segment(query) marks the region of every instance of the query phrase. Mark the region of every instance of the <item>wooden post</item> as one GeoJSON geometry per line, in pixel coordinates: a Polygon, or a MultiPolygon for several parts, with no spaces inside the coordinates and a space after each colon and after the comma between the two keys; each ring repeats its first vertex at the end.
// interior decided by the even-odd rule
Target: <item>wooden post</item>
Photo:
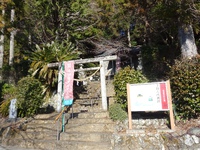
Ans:
{"type": "Polygon", "coordinates": [[[167,86],[167,90],[169,98],[168,97],[169,103],[169,112],[170,116],[168,117],[170,117],[170,121],[171,129],[174,130],[175,130],[174,116],[173,111],[172,102],[172,98],[170,85],[170,81],[169,80],[166,82],[167,86]]]}
{"type": "Polygon", "coordinates": [[[106,94],[107,96],[106,91],[106,87],[105,78],[105,74],[104,63],[102,59],[100,62],[101,69],[100,67],[100,74],[101,86],[101,90],[102,102],[102,106],[103,110],[107,111],[107,98],[106,94]]]}
{"type": "Polygon", "coordinates": [[[130,131],[132,128],[132,115],[131,108],[130,95],[130,85],[128,84],[126,85],[127,89],[127,93],[128,107],[128,112],[129,126],[130,131]]]}

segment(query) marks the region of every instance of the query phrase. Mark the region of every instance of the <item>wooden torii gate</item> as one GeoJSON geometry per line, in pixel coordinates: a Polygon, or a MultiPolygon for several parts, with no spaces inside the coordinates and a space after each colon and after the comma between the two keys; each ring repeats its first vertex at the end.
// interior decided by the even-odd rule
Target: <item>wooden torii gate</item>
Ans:
{"type": "MultiPolygon", "coordinates": [[[[95,62],[99,62],[100,66],[101,67],[84,68],[82,69],[76,69],[75,72],[77,72],[81,71],[81,72],[85,71],[94,70],[98,70],[100,68],[100,73],[101,89],[102,105],[103,110],[107,111],[108,108],[107,103],[107,97],[106,88],[105,75],[106,77],[105,68],[105,63],[103,62],[108,61],[117,60],[117,55],[113,55],[113,56],[100,57],[94,58],[84,59],[74,60],[74,64],[82,64],[95,62]]],[[[56,62],[58,63],[52,63],[48,64],[48,67],[60,67],[58,66],[62,63],[60,62],[56,62]]]]}

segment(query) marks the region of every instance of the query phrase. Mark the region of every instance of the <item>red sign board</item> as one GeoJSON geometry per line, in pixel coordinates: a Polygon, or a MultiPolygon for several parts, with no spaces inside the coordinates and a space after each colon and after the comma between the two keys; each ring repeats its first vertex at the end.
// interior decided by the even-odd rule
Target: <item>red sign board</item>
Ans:
{"type": "Polygon", "coordinates": [[[160,83],[160,93],[161,97],[162,109],[168,109],[168,100],[167,95],[166,84],[164,83],[160,83]]]}

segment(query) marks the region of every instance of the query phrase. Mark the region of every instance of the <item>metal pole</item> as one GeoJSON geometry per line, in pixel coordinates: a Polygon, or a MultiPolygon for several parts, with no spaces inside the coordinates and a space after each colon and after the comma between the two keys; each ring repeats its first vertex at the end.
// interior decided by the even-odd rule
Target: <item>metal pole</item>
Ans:
{"type": "Polygon", "coordinates": [[[65,112],[63,112],[62,117],[62,132],[66,131],[65,130],[65,112]]]}
{"type": "Polygon", "coordinates": [[[59,137],[59,118],[57,121],[57,142],[60,138],[59,137]]]}

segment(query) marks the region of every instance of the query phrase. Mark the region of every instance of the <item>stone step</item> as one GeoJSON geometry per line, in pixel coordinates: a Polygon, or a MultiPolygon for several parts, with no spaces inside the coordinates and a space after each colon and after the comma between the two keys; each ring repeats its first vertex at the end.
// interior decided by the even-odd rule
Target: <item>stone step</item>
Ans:
{"type": "MultiPolygon", "coordinates": [[[[40,120],[33,122],[31,122],[27,124],[27,128],[42,127],[56,127],[58,125],[62,124],[62,122],[60,118],[58,122],[54,120],[50,121],[52,120],[45,122],[45,123],[40,120]]],[[[66,116],[65,118],[67,118],[66,116]]]]}
{"type": "Polygon", "coordinates": [[[16,140],[11,140],[7,141],[7,145],[14,146],[18,145],[20,147],[30,149],[30,148],[34,149],[51,150],[111,150],[111,146],[110,142],[92,142],[74,141],[67,141],[45,140],[30,140],[14,139],[16,140]]]}
{"type": "MultiPolygon", "coordinates": [[[[55,131],[56,133],[58,126],[55,122],[55,124],[40,124],[34,123],[36,124],[28,124],[26,130],[28,132],[44,132],[55,131]]],[[[60,124],[59,127],[60,129],[60,124]]]]}
{"type": "MultiPolygon", "coordinates": [[[[77,104],[85,102],[92,102],[90,101],[94,102],[98,102],[102,100],[98,97],[92,97],[80,98],[82,97],[78,98],[74,100],[74,104],[77,104]]],[[[86,95],[87,95],[87,94],[86,93],[86,95]]]]}
{"type": "Polygon", "coordinates": [[[65,148],[62,147],[62,150],[67,150],[65,149],[69,150],[67,149],[72,150],[111,150],[112,148],[111,143],[110,145],[110,141],[109,143],[101,142],[85,142],[79,141],[75,142],[76,141],[72,142],[69,142],[69,144],[73,144],[75,145],[71,145],[71,149],[69,148],[68,148],[67,144],[65,148]],[[75,143],[77,144],[74,144],[75,143]]]}
{"type": "MultiPolygon", "coordinates": [[[[101,106],[93,106],[87,105],[89,106],[85,106],[81,105],[83,106],[80,105],[79,107],[74,107],[73,105],[73,112],[76,113],[86,110],[89,112],[93,112],[102,111],[102,110],[101,106]]],[[[69,109],[71,110],[66,113],[72,113],[72,108],[69,109]]]]}
{"type": "MultiPolygon", "coordinates": [[[[87,100],[89,101],[84,100],[80,101],[82,100],[79,101],[74,103],[73,105],[73,109],[79,109],[79,110],[85,107],[99,108],[101,105],[100,106],[100,101],[93,101],[87,100]]],[[[72,109],[71,107],[70,110],[72,109]]]]}
{"type": "Polygon", "coordinates": [[[80,93],[79,96],[80,99],[89,99],[91,97],[87,94],[89,93],[80,93]]]}
{"type": "Polygon", "coordinates": [[[75,141],[79,140],[77,141],[92,142],[110,142],[110,141],[112,137],[112,133],[104,132],[99,133],[99,132],[82,133],[79,132],[62,132],[60,135],[60,140],[69,141],[75,141]]]}
{"type": "Polygon", "coordinates": [[[30,149],[36,149],[51,150],[57,150],[59,146],[60,147],[62,146],[58,145],[56,140],[44,140],[28,139],[10,139],[12,140],[8,140],[6,145],[12,146],[16,146],[17,145],[19,147],[30,149]]]}
{"type": "Polygon", "coordinates": [[[34,119],[28,122],[30,123],[27,124],[37,124],[35,123],[40,124],[54,124],[56,122],[55,119],[34,119]]]}
{"type": "Polygon", "coordinates": [[[98,119],[105,118],[109,118],[109,113],[105,111],[106,112],[90,112],[80,113],[78,114],[78,118],[100,118],[98,119]]]}
{"type": "MultiPolygon", "coordinates": [[[[65,116],[65,120],[71,122],[75,121],[75,123],[78,123],[80,121],[81,123],[85,122],[86,123],[104,123],[109,123],[113,122],[109,119],[109,116],[107,112],[86,112],[82,113],[78,112],[80,113],[73,113],[74,120],[72,117],[72,114],[66,113],[65,116]],[[81,120],[76,120],[76,119],[80,119],[81,120]],[[70,118],[72,119],[69,119],[70,118]]],[[[60,126],[62,123],[62,117],[61,115],[58,122],[54,120],[50,120],[44,119],[43,120],[39,119],[34,119],[28,122],[27,127],[27,129],[40,128],[49,128],[49,127],[53,128],[57,128],[58,123],[60,126]]]]}
{"type": "Polygon", "coordinates": [[[39,114],[33,117],[35,118],[33,119],[37,119],[46,120],[44,119],[49,120],[53,120],[57,117],[59,113],[55,112],[48,114],[39,114]]]}
{"type": "Polygon", "coordinates": [[[68,124],[78,124],[91,123],[91,124],[96,123],[94,124],[101,123],[99,124],[105,123],[109,123],[107,124],[112,123],[114,123],[111,119],[107,118],[100,118],[102,119],[96,118],[73,118],[75,119],[70,119],[68,120],[68,124]]]}
{"type": "MultiPolygon", "coordinates": [[[[71,105],[69,109],[67,109],[66,113],[72,113],[72,109],[74,113],[82,112],[80,111],[82,110],[87,110],[92,112],[97,111],[102,111],[102,107],[100,103],[99,105],[100,102],[96,103],[98,102],[95,102],[95,105],[91,105],[91,102],[87,101],[81,101],[77,103],[75,101],[72,106],[71,105]]],[[[93,102],[92,104],[94,104],[93,102]]]]}
{"type": "Polygon", "coordinates": [[[95,124],[67,124],[65,127],[65,131],[68,132],[80,132],[84,133],[84,132],[88,133],[89,132],[113,132],[114,130],[114,124],[112,123],[108,124],[102,123],[101,124],[99,123],[95,124]]]}
{"type": "Polygon", "coordinates": [[[45,132],[40,132],[42,131],[38,132],[32,132],[20,131],[19,133],[15,135],[15,138],[18,139],[38,139],[45,140],[43,139],[48,140],[56,140],[57,138],[57,132],[53,131],[52,133],[51,131],[45,132]]]}

